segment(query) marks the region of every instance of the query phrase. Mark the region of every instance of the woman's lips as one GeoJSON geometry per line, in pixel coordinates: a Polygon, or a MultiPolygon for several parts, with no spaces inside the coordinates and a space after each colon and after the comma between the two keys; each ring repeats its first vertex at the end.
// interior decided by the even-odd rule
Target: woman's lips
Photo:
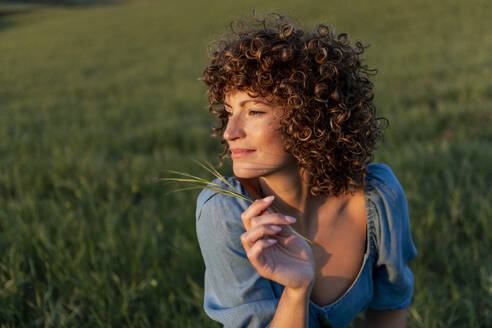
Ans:
{"type": "Polygon", "coordinates": [[[232,159],[241,158],[246,156],[254,152],[256,150],[246,149],[230,149],[231,153],[231,157],[232,159]]]}

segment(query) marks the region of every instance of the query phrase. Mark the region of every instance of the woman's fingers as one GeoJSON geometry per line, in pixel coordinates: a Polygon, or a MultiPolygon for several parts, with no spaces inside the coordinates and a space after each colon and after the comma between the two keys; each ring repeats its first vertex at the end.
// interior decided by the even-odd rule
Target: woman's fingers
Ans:
{"type": "Polygon", "coordinates": [[[262,214],[266,209],[270,206],[274,199],[274,196],[269,196],[262,199],[255,200],[246,210],[242,213],[241,218],[246,229],[247,230],[251,229],[250,228],[250,223],[251,219],[262,214]]]}
{"type": "Polygon", "coordinates": [[[253,248],[258,241],[262,240],[274,235],[282,230],[281,226],[273,225],[264,225],[258,226],[242,234],[240,238],[247,253],[251,248],[253,248]]]}
{"type": "Polygon", "coordinates": [[[246,229],[249,230],[259,225],[270,224],[283,225],[287,225],[296,222],[295,218],[276,213],[264,214],[265,212],[271,204],[275,196],[270,196],[265,198],[257,200],[251,205],[242,213],[241,218],[246,229]]]}
{"type": "Polygon", "coordinates": [[[250,229],[253,229],[254,227],[263,225],[267,224],[284,225],[288,225],[292,224],[296,222],[295,218],[284,215],[277,213],[270,213],[272,214],[267,214],[260,216],[253,217],[250,221],[250,229]]]}
{"type": "Polygon", "coordinates": [[[250,261],[255,265],[259,266],[259,264],[257,260],[263,250],[275,244],[278,240],[271,238],[269,239],[262,239],[257,241],[247,252],[247,256],[250,261]]]}
{"type": "Polygon", "coordinates": [[[268,209],[274,199],[271,197],[257,200],[244,211],[241,217],[246,230],[240,237],[241,242],[248,258],[251,264],[261,276],[275,281],[285,286],[302,286],[307,282],[312,281],[314,273],[314,259],[312,251],[307,243],[287,228],[296,221],[294,218],[277,213],[272,213],[268,209]]]}

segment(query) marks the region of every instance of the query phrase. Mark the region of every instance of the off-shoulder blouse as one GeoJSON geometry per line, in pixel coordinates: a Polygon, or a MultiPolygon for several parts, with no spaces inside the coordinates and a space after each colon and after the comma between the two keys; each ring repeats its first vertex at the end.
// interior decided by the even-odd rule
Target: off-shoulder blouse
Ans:
{"type": "MultiPolygon", "coordinates": [[[[310,301],[309,306],[309,328],[316,328],[325,326],[327,322],[333,327],[346,327],[361,312],[367,308],[378,309],[400,309],[408,307],[412,298],[414,283],[413,275],[407,263],[417,255],[411,234],[406,197],[400,184],[390,168],[383,164],[370,164],[367,168],[365,195],[367,222],[367,244],[362,266],[356,278],[346,292],[334,302],[326,306],[320,306],[310,301]]],[[[239,236],[246,231],[239,216],[250,204],[246,200],[220,194],[210,190],[203,190],[198,197],[196,212],[197,219],[196,224],[197,237],[205,264],[204,291],[204,310],[210,318],[221,323],[226,327],[268,327],[275,313],[284,286],[260,276],[248,260],[239,236]]],[[[227,180],[241,193],[250,198],[249,194],[237,179],[231,177],[227,180]]],[[[227,185],[216,180],[224,189],[227,185]]]]}

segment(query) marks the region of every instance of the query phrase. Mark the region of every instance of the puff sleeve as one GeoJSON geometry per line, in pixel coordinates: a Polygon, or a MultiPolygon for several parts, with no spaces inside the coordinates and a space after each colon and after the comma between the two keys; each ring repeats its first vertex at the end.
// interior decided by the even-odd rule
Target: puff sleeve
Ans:
{"type": "Polygon", "coordinates": [[[375,188],[372,199],[374,203],[378,219],[375,224],[375,229],[377,253],[377,258],[373,272],[374,286],[374,296],[368,308],[382,310],[403,309],[409,306],[413,295],[414,277],[407,263],[418,254],[411,235],[407,201],[402,187],[389,167],[383,164],[373,164],[368,172],[370,183],[375,188]]]}
{"type": "Polygon", "coordinates": [[[248,203],[244,201],[233,197],[215,193],[209,190],[203,190],[198,197],[196,213],[197,217],[196,230],[199,244],[205,265],[204,290],[204,310],[210,318],[221,323],[226,327],[267,327],[273,318],[278,304],[279,298],[275,294],[270,280],[261,277],[250,263],[240,240],[240,236],[245,230],[240,217],[242,212],[247,208],[248,203]]]}

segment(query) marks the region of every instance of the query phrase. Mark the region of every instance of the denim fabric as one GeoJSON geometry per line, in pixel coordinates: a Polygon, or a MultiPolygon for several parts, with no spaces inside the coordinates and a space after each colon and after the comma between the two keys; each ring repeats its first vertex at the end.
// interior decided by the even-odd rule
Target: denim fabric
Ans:
{"type": "MultiPolygon", "coordinates": [[[[320,306],[309,301],[309,328],[318,328],[322,322],[327,322],[334,327],[347,327],[356,315],[368,308],[379,309],[399,309],[408,307],[412,298],[414,282],[412,273],[407,264],[417,253],[411,235],[406,198],[400,184],[389,167],[383,164],[370,164],[367,169],[365,194],[367,217],[367,245],[363,263],[357,277],[347,291],[334,302],[326,306],[320,306]]],[[[204,282],[204,311],[213,319],[228,327],[268,327],[275,313],[284,286],[260,276],[250,263],[240,240],[240,236],[245,230],[240,217],[241,213],[250,205],[247,201],[233,197],[215,193],[209,190],[202,190],[197,201],[197,236],[206,268],[204,282]]],[[[236,179],[232,177],[227,179],[237,190],[247,197],[252,198],[236,179]]],[[[217,181],[226,189],[227,185],[217,181]]]]}

